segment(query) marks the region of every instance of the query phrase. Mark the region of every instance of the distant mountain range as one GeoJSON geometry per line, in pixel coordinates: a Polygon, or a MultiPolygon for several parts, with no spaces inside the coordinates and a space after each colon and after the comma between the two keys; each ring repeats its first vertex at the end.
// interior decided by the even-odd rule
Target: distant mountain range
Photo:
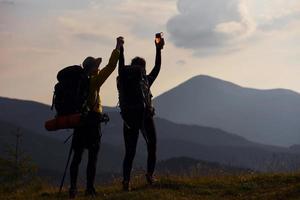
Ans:
{"type": "Polygon", "coordinates": [[[172,121],[178,123],[191,124],[219,128],[226,131],[243,137],[252,141],[271,145],[288,146],[300,144],[300,94],[292,91],[283,89],[265,90],[252,89],[239,86],[232,83],[211,77],[202,75],[193,78],[187,81],[157,97],[154,102],[158,116],[172,121]]]}
{"type": "MultiPolygon", "coordinates": [[[[193,125],[189,125],[177,124],[161,118],[155,118],[157,126],[158,138],[158,160],[164,160],[176,157],[189,157],[196,160],[202,160],[208,162],[217,162],[223,165],[234,167],[251,169],[261,171],[293,171],[299,169],[300,163],[300,159],[299,152],[293,149],[268,145],[252,142],[242,137],[218,129],[193,125]]],[[[44,121],[54,116],[54,112],[50,112],[50,106],[35,102],[5,98],[0,98],[0,132],[1,138],[0,143],[2,147],[15,142],[12,132],[20,126],[24,141],[23,147],[32,156],[34,161],[43,169],[50,171],[58,170],[62,170],[64,165],[69,146],[63,144],[63,139],[70,135],[72,131],[62,131],[51,134],[43,129],[44,121]]],[[[104,109],[109,112],[111,120],[108,125],[103,125],[103,134],[101,151],[100,156],[99,169],[103,172],[117,173],[121,171],[124,148],[122,132],[122,120],[119,113],[115,109],[109,108],[104,109]]],[[[142,139],[140,142],[135,161],[135,166],[145,166],[146,147],[142,139]]]]}

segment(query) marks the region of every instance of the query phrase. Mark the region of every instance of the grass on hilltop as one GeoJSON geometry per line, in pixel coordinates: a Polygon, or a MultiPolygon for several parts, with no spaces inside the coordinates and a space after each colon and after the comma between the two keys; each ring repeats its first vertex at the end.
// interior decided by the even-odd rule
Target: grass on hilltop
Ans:
{"type": "MultiPolygon", "coordinates": [[[[96,199],[111,200],[157,200],[161,199],[166,200],[183,200],[194,199],[209,200],[218,199],[225,200],[229,199],[240,200],[246,200],[250,199],[257,200],[261,199],[264,200],[295,200],[300,199],[300,174],[252,174],[235,176],[191,178],[187,177],[160,177],[157,183],[153,186],[147,186],[143,177],[135,177],[132,186],[133,190],[130,192],[122,192],[120,182],[116,181],[110,184],[99,186],[97,190],[99,194],[96,199]]],[[[58,188],[40,181],[36,181],[26,185],[13,187],[10,185],[4,185],[0,186],[0,200],[11,199],[17,199],[26,200],[31,199],[35,200],[68,199],[67,189],[61,194],[57,193],[58,188]]],[[[84,189],[79,190],[78,199],[89,199],[84,197],[84,189]]]]}

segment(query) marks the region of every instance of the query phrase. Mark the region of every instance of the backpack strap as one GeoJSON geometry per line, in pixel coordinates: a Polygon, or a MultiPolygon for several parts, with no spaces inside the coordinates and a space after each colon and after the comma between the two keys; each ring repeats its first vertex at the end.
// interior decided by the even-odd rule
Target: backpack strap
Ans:
{"type": "Polygon", "coordinates": [[[99,93],[97,91],[96,99],[94,105],[92,107],[93,110],[91,111],[94,111],[97,104],[99,100],[99,93]]]}

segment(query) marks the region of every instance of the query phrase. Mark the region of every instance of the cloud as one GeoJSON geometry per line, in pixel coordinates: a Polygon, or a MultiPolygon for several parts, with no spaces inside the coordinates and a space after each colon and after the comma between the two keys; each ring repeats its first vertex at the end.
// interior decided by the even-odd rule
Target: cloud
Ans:
{"type": "Polygon", "coordinates": [[[176,63],[177,65],[182,66],[186,65],[186,61],[184,60],[178,60],[176,63]]]}
{"type": "Polygon", "coordinates": [[[278,17],[279,18],[274,18],[266,22],[259,25],[258,28],[261,30],[266,32],[271,31],[284,29],[286,27],[292,22],[296,20],[300,20],[300,11],[299,13],[295,13],[284,16],[278,17]]]}
{"type": "Polygon", "coordinates": [[[97,33],[87,32],[86,32],[82,32],[74,34],[74,37],[78,38],[80,40],[84,40],[82,41],[88,42],[104,44],[111,44],[112,39],[107,37],[107,36],[97,33]]]}
{"type": "Polygon", "coordinates": [[[288,32],[291,28],[290,24],[300,21],[300,2],[297,0],[228,0],[224,1],[214,0],[209,1],[203,0],[194,1],[192,0],[178,0],[177,5],[178,13],[167,21],[167,29],[174,44],[178,47],[192,50],[195,56],[208,56],[222,54],[228,54],[242,50],[255,42],[264,40],[274,31],[280,32],[284,31],[288,32]]]}
{"type": "Polygon", "coordinates": [[[62,38],[65,40],[76,44],[94,46],[92,45],[98,44],[111,46],[115,41],[115,39],[118,35],[117,29],[124,26],[123,25],[117,24],[115,19],[108,14],[110,10],[104,9],[100,10],[100,8],[95,5],[87,9],[83,9],[78,11],[74,11],[66,12],[62,15],[56,18],[57,26],[61,33],[62,38]]]}
{"type": "Polygon", "coordinates": [[[154,37],[153,36],[156,32],[165,31],[166,28],[165,25],[169,18],[176,12],[176,8],[175,4],[176,0],[164,0],[163,2],[160,0],[144,1],[140,1],[134,0],[136,1],[128,1],[123,3],[116,7],[116,12],[122,15],[122,18],[126,18],[126,22],[129,27],[131,34],[138,37],[142,39],[154,37]]]}
{"type": "Polygon", "coordinates": [[[194,50],[196,55],[203,54],[214,54],[214,52],[227,52],[239,49],[238,45],[244,40],[250,37],[255,32],[256,26],[255,22],[249,15],[248,10],[243,1],[239,0],[229,0],[225,1],[213,0],[208,1],[206,0],[179,0],[177,5],[179,14],[170,19],[167,24],[167,29],[171,37],[171,39],[177,47],[181,47],[194,50]]]}
{"type": "Polygon", "coordinates": [[[15,5],[15,2],[11,0],[1,0],[0,3],[2,5],[7,5],[12,6],[10,5],[15,5]]]}
{"type": "Polygon", "coordinates": [[[300,2],[297,0],[278,0],[274,1],[272,5],[268,5],[266,0],[261,0],[261,4],[260,5],[257,1],[256,4],[257,4],[255,8],[260,7],[259,11],[260,10],[257,14],[256,12],[258,24],[258,29],[265,32],[274,31],[281,31],[281,30],[286,28],[289,24],[295,21],[299,21],[300,19],[300,2]]]}

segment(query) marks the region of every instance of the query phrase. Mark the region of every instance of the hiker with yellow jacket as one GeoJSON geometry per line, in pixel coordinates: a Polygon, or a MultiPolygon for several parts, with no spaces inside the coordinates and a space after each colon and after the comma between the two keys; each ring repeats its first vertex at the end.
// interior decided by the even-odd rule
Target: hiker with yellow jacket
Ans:
{"type": "Polygon", "coordinates": [[[123,40],[120,36],[117,40],[117,44],[110,57],[109,62],[103,69],[99,70],[102,59],[100,58],[87,57],[82,64],[84,71],[89,78],[89,92],[87,100],[87,106],[89,111],[85,122],[81,127],[75,128],[72,143],[73,153],[74,153],[72,161],[70,168],[70,178],[71,184],[70,188],[69,193],[70,198],[75,198],[77,191],[77,183],[78,171],[79,165],[81,161],[84,149],[88,149],[88,162],[86,174],[87,178],[86,193],[87,196],[95,196],[96,192],[94,186],[98,153],[100,148],[101,136],[101,128],[100,121],[102,110],[100,95],[99,96],[100,89],[103,84],[112,73],[115,69],[119,58],[120,49],[123,44],[123,40]]]}

